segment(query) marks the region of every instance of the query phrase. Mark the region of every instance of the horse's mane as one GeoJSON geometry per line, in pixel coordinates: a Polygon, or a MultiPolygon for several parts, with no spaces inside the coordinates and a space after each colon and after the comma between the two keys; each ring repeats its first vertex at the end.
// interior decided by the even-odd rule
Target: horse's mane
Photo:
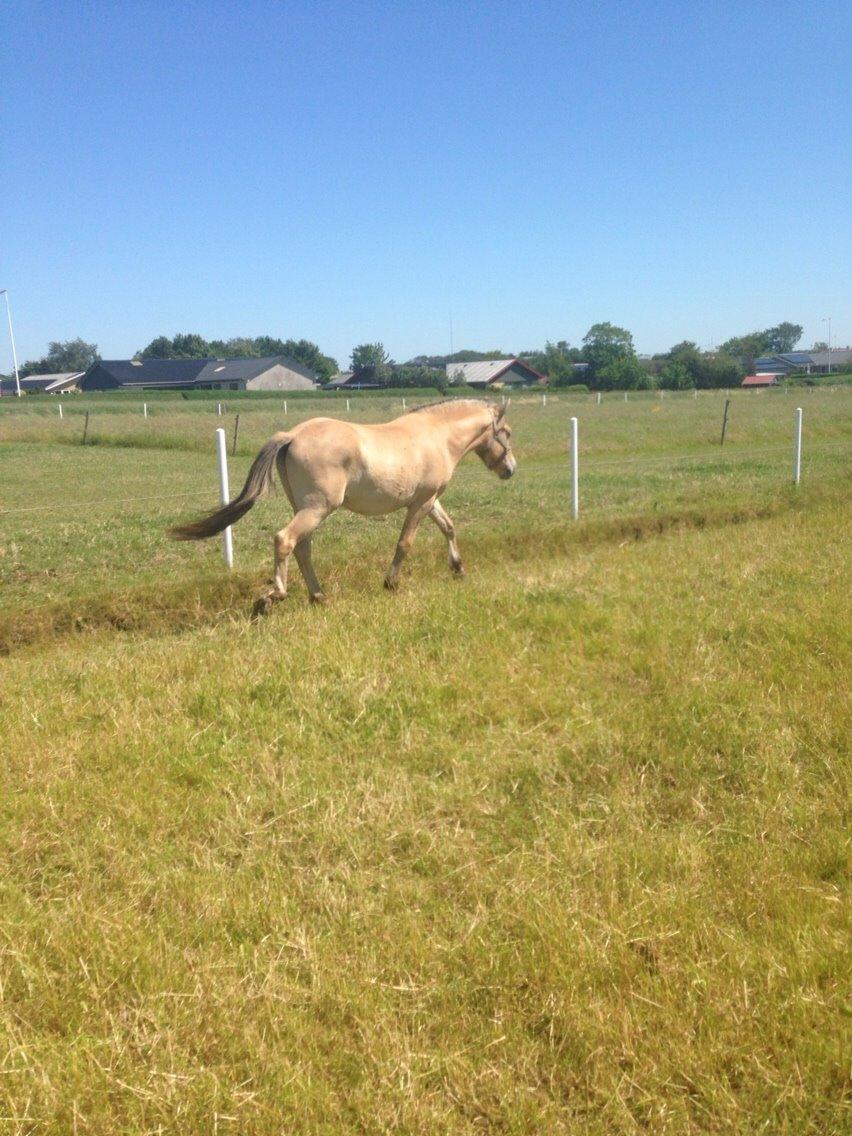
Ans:
{"type": "Polygon", "coordinates": [[[447,398],[430,403],[420,405],[406,411],[404,415],[409,415],[435,409],[435,408],[453,404],[458,405],[470,404],[474,405],[490,407],[496,405],[492,402],[485,399],[469,398],[447,398]]]}

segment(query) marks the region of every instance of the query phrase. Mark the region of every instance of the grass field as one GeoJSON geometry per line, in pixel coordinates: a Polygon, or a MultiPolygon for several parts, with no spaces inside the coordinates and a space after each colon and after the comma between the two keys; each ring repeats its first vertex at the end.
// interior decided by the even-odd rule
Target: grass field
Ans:
{"type": "MultiPolygon", "coordinates": [[[[852,398],[847,390],[733,395],[726,447],[718,445],[724,397],[517,400],[510,409],[520,473],[504,484],[470,460],[443,499],[456,521],[468,579],[452,581],[438,529],[423,529],[395,596],[380,589],[401,520],[333,516],[313,544],[330,607],[310,608],[297,575],[290,599],[259,625],[248,622],[249,602],[270,569],[270,534],[286,512],[283,494],[262,503],[235,529],[236,571],[226,577],[217,542],[186,546],[164,540],[164,526],[216,505],[212,405],[159,402],[147,421],[130,401],[93,410],[90,446],[80,446],[82,400],[60,423],[52,402],[0,408],[0,723],[5,759],[0,818],[0,1132],[40,1133],[846,1133],[849,1129],[848,836],[848,486],[852,398]],[[568,519],[567,417],[581,418],[582,519],[568,519]],[[805,407],[803,484],[791,488],[793,406],[805,407]]],[[[329,408],[306,398],[285,417],[269,400],[243,400],[233,487],[271,430],[329,408]]],[[[352,399],[351,418],[386,417],[394,400],[352,399]]]]}

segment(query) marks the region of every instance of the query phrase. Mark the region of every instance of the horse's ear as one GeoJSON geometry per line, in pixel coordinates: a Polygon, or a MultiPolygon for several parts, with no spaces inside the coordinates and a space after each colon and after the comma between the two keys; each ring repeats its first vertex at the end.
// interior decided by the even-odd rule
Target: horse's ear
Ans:
{"type": "Polygon", "coordinates": [[[506,403],[497,408],[497,412],[495,418],[495,422],[500,422],[504,417],[507,409],[510,404],[511,400],[509,399],[506,403]]]}

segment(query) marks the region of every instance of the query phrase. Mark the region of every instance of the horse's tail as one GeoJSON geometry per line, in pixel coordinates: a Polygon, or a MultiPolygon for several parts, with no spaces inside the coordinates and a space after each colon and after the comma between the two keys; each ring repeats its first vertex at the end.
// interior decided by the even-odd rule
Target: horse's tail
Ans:
{"type": "Polygon", "coordinates": [[[238,521],[252,508],[256,501],[268,491],[272,482],[274,468],[279,452],[291,443],[292,435],[281,431],[265,443],[252,464],[245,483],[239,495],[223,507],[193,522],[173,527],[168,530],[170,536],[177,540],[199,540],[211,537],[238,521]]]}

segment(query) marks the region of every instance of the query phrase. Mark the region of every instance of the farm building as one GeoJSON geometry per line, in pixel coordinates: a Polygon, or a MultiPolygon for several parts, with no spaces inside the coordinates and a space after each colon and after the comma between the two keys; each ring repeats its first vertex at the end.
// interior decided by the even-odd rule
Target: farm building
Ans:
{"type": "Polygon", "coordinates": [[[325,389],[340,390],[380,389],[388,385],[378,380],[376,374],[376,366],[369,365],[357,369],[344,372],[339,372],[331,377],[325,389]]]}
{"type": "Polygon", "coordinates": [[[492,386],[523,387],[535,386],[541,383],[544,377],[528,364],[517,358],[510,359],[484,360],[462,363],[450,363],[446,365],[447,378],[452,383],[461,383],[469,386],[485,388],[492,386]]]}
{"type": "Polygon", "coordinates": [[[788,353],[767,355],[754,360],[754,370],[756,374],[788,374],[809,370],[812,356],[810,352],[792,352],[788,353]]]}
{"type": "MultiPolygon", "coordinates": [[[[20,378],[20,386],[22,393],[65,393],[77,390],[79,382],[83,376],[84,371],[33,375],[20,378]]],[[[16,394],[16,386],[14,378],[2,380],[0,392],[3,396],[16,394]]]]}
{"type": "Polygon", "coordinates": [[[141,359],[114,361],[100,361],[88,369],[80,383],[80,389],[86,391],[128,389],[201,389],[224,390],[311,390],[317,385],[315,373],[295,360],[279,356],[263,358],[213,359],[141,359]]]}
{"type": "Polygon", "coordinates": [[[776,373],[767,373],[763,374],[755,374],[747,376],[742,380],[741,387],[749,389],[757,389],[770,387],[778,384],[779,377],[784,377],[776,373]]]}
{"type": "Polygon", "coordinates": [[[838,372],[848,368],[852,362],[852,349],[848,348],[833,348],[830,352],[826,350],[812,353],[809,373],[816,374],[824,374],[838,372]]]}

